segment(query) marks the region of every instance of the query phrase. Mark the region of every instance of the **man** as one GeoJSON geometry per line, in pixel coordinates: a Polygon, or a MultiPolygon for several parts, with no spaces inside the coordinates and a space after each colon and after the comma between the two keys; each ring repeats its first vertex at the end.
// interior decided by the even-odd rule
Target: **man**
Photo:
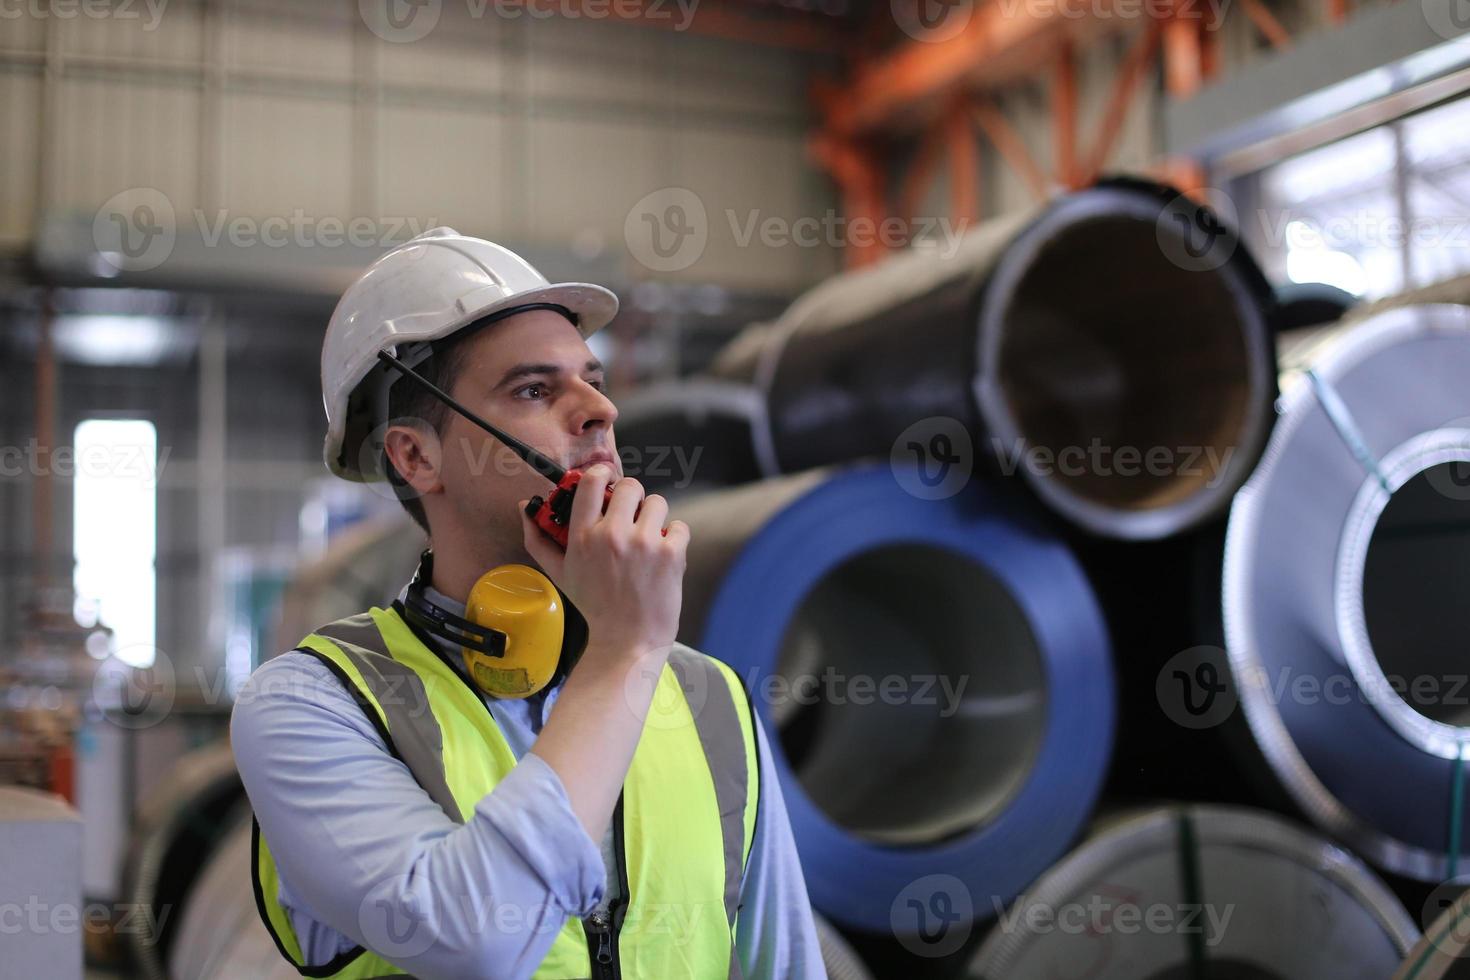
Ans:
{"type": "Polygon", "coordinates": [[[806,891],[764,732],[733,670],[676,642],[689,528],[667,518],[668,504],[622,474],[612,429],[618,412],[604,392],[603,370],[584,340],[617,312],[614,294],[588,284],[552,284],[508,249],[440,227],[388,252],[343,294],[322,348],[327,466],[349,480],[373,480],[380,465],[430,541],[418,573],[391,607],[335,622],[256,670],[238,696],[230,734],[257,825],[252,871],[259,911],[283,956],[312,977],[824,977],[806,891]],[[510,649],[466,615],[466,599],[483,573],[506,564],[533,565],[551,578],[567,620],[551,682],[526,696],[497,696],[475,668],[510,649]],[[478,426],[378,355],[381,350],[447,392],[464,409],[583,475],[570,512],[565,552],[526,512],[527,501],[550,492],[550,483],[478,426]]]}

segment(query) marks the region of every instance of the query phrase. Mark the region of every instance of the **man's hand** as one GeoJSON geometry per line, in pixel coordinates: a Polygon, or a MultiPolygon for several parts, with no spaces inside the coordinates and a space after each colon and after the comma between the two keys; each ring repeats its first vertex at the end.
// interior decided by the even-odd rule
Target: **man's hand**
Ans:
{"type": "Polygon", "coordinates": [[[521,508],[525,548],[582,613],[590,629],[587,646],[568,677],[546,724],[530,749],[557,772],[580,823],[594,842],[603,837],[641,734],[649,707],[677,632],[689,529],[681,520],[672,522],[665,536],[661,528],[669,507],[660,495],[645,496],[638,481],[626,478],[617,481],[605,513],[600,508],[612,469],[599,463],[585,471],[578,485],[569,522],[568,548],[564,554],[521,508]]]}
{"type": "Polygon", "coordinates": [[[664,535],[663,523],[669,511],[666,499],[656,494],[646,496],[639,481],[627,477],[617,480],[605,513],[599,508],[614,470],[605,464],[597,464],[584,471],[574,497],[565,554],[525,512],[525,501],[520,502],[525,548],[572,601],[588,623],[589,636],[597,648],[634,653],[669,647],[677,634],[689,532],[685,522],[674,520],[664,535]]]}

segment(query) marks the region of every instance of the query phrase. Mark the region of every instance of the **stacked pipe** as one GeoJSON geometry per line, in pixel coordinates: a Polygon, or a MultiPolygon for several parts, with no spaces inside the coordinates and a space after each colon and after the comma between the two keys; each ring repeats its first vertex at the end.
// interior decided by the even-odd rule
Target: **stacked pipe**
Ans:
{"type": "Polygon", "coordinates": [[[736,668],[773,738],[773,756],[814,906],[841,925],[872,932],[888,932],[908,886],[930,874],[955,875],[971,890],[1009,898],[1062,853],[1090,814],[1106,768],[1114,723],[1112,677],[1105,625],[1082,571],[1065,548],[1013,499],[975,484],[945,499],[923,500],[902,490],[887,467],[864,464],[815,470],[679,501],[673,512],[692,527],[680,638],[736,668]]]}
{"type": "Polygon", "coordinates": [[[772,453],[763,441],[768,431],[764,421],[764,402],[750,385],[703,378],[652,386],[619,400],[617,426],[619,449],[625,474],[639,479],[647,491],[666,494],[701,491],[755,480],[771,473],[767,461],[772,453]]]}
{"type": "Polygon", "coordinates": [[[1223,807],[1162,807],[1101,826],[1095,835],[1036,882],[990,934],[969,965],[968,976],[981,980],[1045,980],[1061,976],[1086,976],[1098,980],[1166,980],[1170,978],[1241,978],[1245,980],[1370,980],[1390,975],[1418,934],[1398,900],[1360,861],[1336,846],[1263,812],[1223,807]]]}
{"type": "MultiPolygon", "coordinates": [[[[1173,789],[1193,798],[1261,802],[1304,814],[1387,870],[1431,882],[1452,871],[1467,829],[1457,787],[1470,712],[1452,700],[1463,593],[1470,580],[1462,559],[1470,452],[1470,353],[1462,308],[1412,308],[1286,340],[1280,423],[1258,472],[1278,388],[1269,325],[1292,328],[1342,315],[1350,300],[1338,292],[1296,289],[1272,302],[1246,253],[1226,231],[1213,252],[1188,236],[1211,223],[1154,186],[1115,182],[985,230],[951,256],[915,255],[831,280],[800,299],[776,322],[752,328],[717,360],[715,376],[756,393],[762,409],[744,416],[758,470],[771,474],[896,453],[914,424],[955,419],[992,468],[1020,447],[1043,447],[1054,462],[1068,446],[1193,448],[1217,465],[1202,477],[1174,470],[1130,476],[1089,465],[1075,474],[1020,465],[1022,481],[1065,525],[1053,532],[1084,561],[1108,615],[1131,725],[1108,786],[1136,797],[1173,789]],[[1174,653],[1178,676],[1234,678],[1221,719],[1179,729],[1152,683],[1167,674],[1174,653]],[[1392,685],[1404,678],[1435,682],[1436,703],[1416,706],[1392,685]],[[1212,767],[1179,764],[1209,747],[1212,767]],[[1292,694],[1304,680],[1318,696],[1292,694]]],[[[927,844],[921,818],[906,833],[882,818],[913,798],[901,781],[856,764],[880,742],[899,753],[914,727],[853,711],[792,712],[787,704],[770,712],[793,758],[787,791],[827,819],[799,827],[804,858],[815,853],[821,878],[832,838],[853,837],[911,852],[927,844]]],[[[687,638],[734,662],[797,671],[841,663],[878,673],[908,661],[851,652],[881,644],[906,652],[919,646],[850,597],[875,595],[892,610],[904,601],[872,587],[826,587],[827,572],[806,579],[766,565],[767,590],[746,593],[744,611],[687,638]],[[785,589],[808,597],[771,617],[752,599],[785,589]]],[[[690,566],[695,609],[742,577],[743,545],[775,554],[778,529],[794,564],[807,565],[806,524],[745,522],[710,545],[716,557],[690,566]]],[[[948,792],[928,808],[929,831],[957,833],[980,811],[952,811],[948,792]]],[[[932,609],[913,575],[928,559],[876,565],[932,609]]],[[[761,494],[753,489],[700,502],[709,513],[761,494]]],[[[828,900],[863,908],[839,872],[828,900]]],[[[882,901],[860,914],[838,920],[872,929],[882,901]]],[[[1025,738],[1013,742],[1014,759],[1031,758],[1025,738]]],[[[894,887],[876,875],[876,892],[891,896],[894,887]]],[[[870,856],[835,846],[847,861],[870,856]]]]}
{"type": "MultiPolygon", "coordinates": [[[[150,794],[135,817],[123,871],[124,891],[131,909],[137,910],[136,925],[126,934],[137,972],[145,980],[168,980],[170,955],[179,937],[180,908],[193,901],[193,889],[207,860],[242,818],[248,806],[229,744],[221,742],[193,751],[180,760],[173,772],[150,794]]],[[[241,865],[238,871],[248,886],[247,866],[241,865]]]]}
{"type": "MultiPolygon", "coordinates": [[[[1130,539],[1162,538],[1221,513],[1253,466],[1268,431],[1276,374],[1267,327],[1270,292],[1233,232],[1198,205],[1158,184],[1117,179],[1059,199],[1039,211],[992,223],[963,238],[952,255],[918,252],[828,280],[800,298],[774,323],[755,328],[717,359],[716,377],[753,386],[765,408],[755,422],[753,451],[762,472],[789,472],[866,456],[885,457],[913,423],[938,416],[957,420],[992,469],[1019,469],[1024,480],[1048,506],[1092,533],[1130,539]],[[1180,454],[1215,464],[1215,472],[1178,465],[1180,454]],[[1143,460],[1151,448],[1171,454],[1168,462],[1143,460]]],[[[638,446],[645,436],[637,425],[623,424],[619,442],[638,446]]]]}
{"type": "Polygon", "coordinates": [[[1470,891],[1464,891],[1426,926],[1425,933],[1409,952],[1393,976],[1393,980],[1465,980],[1470,977],[1470,891]]]}
{"type": "Polygon", "coordinates": [[[945,875],[974,900],[962,915],[981,925],[1072,845],[1102,791],[1119,722],[1132,745],[1158,737],[1157,727],[1114,712],[1113,649],[1133,674],[1151,677],[1184,630],[1140,636],[1124,571],[1157,559],[1159,581],[1180,588],[1177,561],[1194,549],[1179,537],[1217,523],[1264,447],[1277,391],[1269,289],[1247,252],[1208,211],[1164,186],[1116,179],[970,233],[950,255],[919,251],[823,282],[771,323],[751,326],[716,359],[710,377],[643,396],[661,411],[640,410],[618,421],[619,446],[699,448],[705,436],[677,419],[681,410],[710,417],[708,386],[719,381],[743,471],[765,481],[676,502],[675,513],[693,526],[682,638],[742,671],[767,722],[814,904],[855,935],[923,930],[906,916],[915,883],[945,875]],[[793,704],[761,694],[761,683],[832,674],[878,678],[932,675],[951,686],[977,681],[950,718],[927,717],[912,705],[793,704]]]}
{"type": "Polygon", "coordinates": [[[1450,877],[1470,823],[1460,804],[1461,757],[1470,735],[1462,640],[1470,623],[1463,596],[1470,585],[1470,480],[1470,311],[1456,305],[1398,308],[1335,332],[1313,334],[1285,348],[1281,415],[1261,465],[1239,494],[1230,514],[1222,594],[1227,646],[1244,716],[1273,771],[1304,813],[1382,868],[1426,882],[1450,877]]]}
{"type": "Polygon", "coordinates": [[[236,977],[248,977],[254,980],[293,980],[301,975],[281,954],[258,916],[249,876],[252,825],[248,819],[238,821],[221,841],[202,870],[182,914],[179,935],[169,958],[169,975],[172,980],[224,980],[236,977]]]}

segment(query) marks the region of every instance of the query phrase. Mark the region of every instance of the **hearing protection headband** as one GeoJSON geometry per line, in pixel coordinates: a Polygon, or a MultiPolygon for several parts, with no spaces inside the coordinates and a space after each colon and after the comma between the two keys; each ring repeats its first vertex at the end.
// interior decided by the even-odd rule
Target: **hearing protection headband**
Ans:
{"type": "Polygon", "coordinates": [[[419,567],[405,595],[404,602],[405,618],[431,633],[480,653],[496,657],[504,656],[506,641],[505,634],[489,629],[448,611],[428,600],[423,593],[424,586],[432,577],[432,551],[426,550],[421,555],[419,567]]]}

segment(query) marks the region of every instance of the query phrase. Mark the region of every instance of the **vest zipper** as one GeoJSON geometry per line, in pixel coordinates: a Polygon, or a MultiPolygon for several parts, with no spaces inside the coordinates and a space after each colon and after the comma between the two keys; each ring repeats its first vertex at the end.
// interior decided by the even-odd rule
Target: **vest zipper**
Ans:
{"type": "Polygon", "coordinates": [[[598,909],[582,921],[587,935],[593,977],[599,980],[613,980],[616,976],[609,912],[598,909]]]}
{"type": "Polygon", "coordinates": [[[624,847],[623,812],[623,798],[620,793],[613,815],[613,847],[619,886],[619,896],[609,903],[608,910],[597,910],[582,921],[588,938],[594,977],[600,980],[622,980],[618,946],[618,939],[628,903],[628,880],[624,847]]]}
{"type": "Polygon", "coordinates": [[[619,897],[611,904],[613,967],[617,980],[621,980],[621,968],[618,953],[618,939],[630,897],[624,842],[623,807],[623,795],[621,791],[613,814],[614,838],[613,844],[620,889],[619,897]]]}

